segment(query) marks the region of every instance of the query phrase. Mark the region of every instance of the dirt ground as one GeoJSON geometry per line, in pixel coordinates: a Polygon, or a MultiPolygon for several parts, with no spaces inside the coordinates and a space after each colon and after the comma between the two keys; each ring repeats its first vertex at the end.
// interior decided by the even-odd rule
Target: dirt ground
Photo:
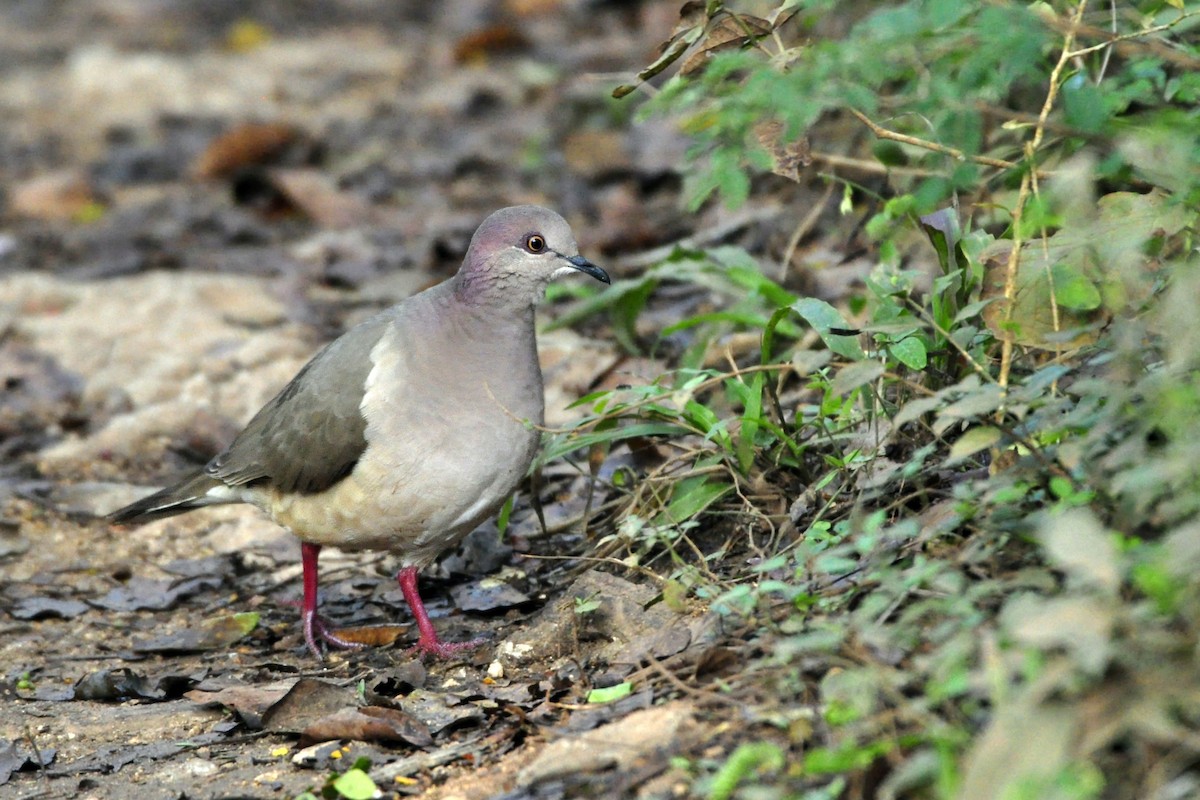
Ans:
{"type": "MultiPolygon", "coordinates": [[[[322,610],[335,626],[375,639],[377,646],[316,661],[305,650],[298,630],[299,562],[296,541],[250,507],[224,507],[134,528],[112,527],[98,517],[213,455],[322,343],[366,315],[453,272],[476,223],[496,207],[523,202],[551,204],[574,222],[582,251],[620,280],[632,258],[692,232],[678,208],[685,138],[661,121],[630,121],[635,104],[610,100],[610,88],[648,61],[676,21],[677,3],[516,0],[434,4],[391,2],[15,0],[0,5],[0,375],[0,798],[278,798],[314,791],[358,761],[385,794],[460,797],[677,796],[689,785],[671,755],[705,750],[732,722],[715,699],[681,681],[735,671],[741,644],[707,612],[665,604],[653,579],[576,560],[599,535],[586,523],[610,496],[583,463],[549,464],[538,492],[548,524],[544,530],[523,491],[504,537],[488,524],[422,579],[436,626],[448,640],[487,639],[458,659],[423,663],[405,650],[416,638],[386,553],[322,558],[322,610]],[[587,703],[589,691],[630,683],[636,690],[609,703],[587,703]]],[[[639,379],[600,322],[542,336],[550,425],[569,421],[568,403],[605,382],[639,379]]],[[[699,224],[720,227],[724,212],[714,208],[699,224]]],[[[599,477],[630,456],[617,448],[599,477]]],[[[548,319],[570,303],[549,303],[548,319]]]]}

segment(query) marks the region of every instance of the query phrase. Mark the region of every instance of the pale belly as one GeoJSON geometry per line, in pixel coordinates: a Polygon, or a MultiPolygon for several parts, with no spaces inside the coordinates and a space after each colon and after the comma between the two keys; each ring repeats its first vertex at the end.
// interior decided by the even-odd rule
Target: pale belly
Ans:
{"type": "Polygon", "coordinates": [[[303,541],[351,550],[374,549],[397,552],[406,565],[426,566],[499,509],[523,477],[536,449],[537,435],[534,430],[515,440],[511,431],[499,438],[496,432],[484,432],[479,441],[460,442],[458,447],[433,449],[409,440],[408,445],[390,448],[391,452],[368,451],[350,475],[326,491],[311,495],[283,494],[269,490],[254,500],[303,541]],[[490,440],[494,437],[518,446],[500,450],[490,440]],[[478,455],[482,451],[493,455],[484,461],[478,455]]]}
{"type": "Polygon", "coordinates": [[[539,434],[533,425],[542,422],[542,386],[531,339],[527,359],[502,358],[482,345],[459,357],[452,374],[445,363],[406,346],[395,328],[387,332],[372,351],[373,369],[367,379],[361,408],[367,421],[367,447],[351,474],[324,492],[308,495],[292,495],[261,488],[252,500],[304,541],[347,549],[380,549],[398,553],[407,565],[424,567],[495,512],[523,478],[536,452],[539,434]],[[507,359],[507,369],[496,367],[507,359]]]}

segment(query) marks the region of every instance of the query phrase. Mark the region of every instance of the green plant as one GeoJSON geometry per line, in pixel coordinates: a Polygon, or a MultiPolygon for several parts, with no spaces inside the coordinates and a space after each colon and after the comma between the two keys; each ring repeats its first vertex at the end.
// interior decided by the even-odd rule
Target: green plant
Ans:
{"type": "MultiPolygon", "coordinates": [[[[860,287],[839,298],[801,298],[769,277],[768,255],[734,247],[676,248],[639,277],[577,302],[562,323],[605,311],[626,351],[656,353],[666,337],[683,344],[659,381],[584,397],[585,419],[551,437],[546,458],[655,443],[657,455],[613,483],[621,499],[596,545],[639,569],[651,566],[732,622],[745,625],[766,654],[719,690],[737,698],[748,726],[722,759],[690,759],[697,789],[713,796],[853,796],[869,773],[886,796],[1148,796],[1185,768],[1154,757],[1130,766],[1122,753],[1193,739],[1200,708],[1195,677],[1200,593],[1188,578],[1200,557],[1200,380],[1200,329],[1190,323],[1200,286],[1195,235],[1200,207],[1200,8],[1180,0],[1090,7],[1085,1],[969,4],[932,0],[863,4],[790,0],[768,7],[711,1],[689,5],[662,55],[618,96],[679,65],[639,113],[671,115],[694,140],[685,180],[686,207],[753,204],[769,192],[778,203],[811,164],[871,245],[876,267],[860,287]],[[710,309],[648,334],[642,318],[668,282],[709,293],[710,309]],[[760,347],[713,356],[719,342],[755,333],[760,347]],[[1078,734],[1093,713],[1109,725],[1086,743],[1078,734]]],[[[805,218],[781,256],[790,265],[808,223],[805,218]]]]}

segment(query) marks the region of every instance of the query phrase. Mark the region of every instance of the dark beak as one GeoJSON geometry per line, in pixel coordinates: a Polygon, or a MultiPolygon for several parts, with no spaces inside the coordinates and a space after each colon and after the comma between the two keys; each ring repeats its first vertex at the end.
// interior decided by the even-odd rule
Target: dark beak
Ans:
{"type": "Polygon", "coordinates": [[[606,284],[612,284],[609,276],[604,270],[589,261],[580,255],[576,255],[564,258],[573,268],[590,276],[606,284]]]}

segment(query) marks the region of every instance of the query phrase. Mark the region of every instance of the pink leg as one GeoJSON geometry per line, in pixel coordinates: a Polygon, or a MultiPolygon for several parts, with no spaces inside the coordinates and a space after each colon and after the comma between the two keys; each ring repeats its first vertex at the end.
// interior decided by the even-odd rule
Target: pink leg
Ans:
{"type": "Polygon", "coordinates": [[[436,657],[447,657],[459,652],[477,647],[486,640],[482,638],[460,643],[441,643],[425,609],[417,587],[419,569],[411,565],[400,570],[396,576],[404,596],[416,621],[419,632],[418,642],[412,649],[423,655],[432,655],[436,657]]]}
{"type": "Polygon", "coordinates": [[[361,649],[364,645],[346,640],[333,634],[317,614],[318,598],[318,560],[321,545],[301,542],[303,578],[302,624],[306,643],[309,649],[318,660],[324,660],[318,641],[338,649],[361,649]]]}

